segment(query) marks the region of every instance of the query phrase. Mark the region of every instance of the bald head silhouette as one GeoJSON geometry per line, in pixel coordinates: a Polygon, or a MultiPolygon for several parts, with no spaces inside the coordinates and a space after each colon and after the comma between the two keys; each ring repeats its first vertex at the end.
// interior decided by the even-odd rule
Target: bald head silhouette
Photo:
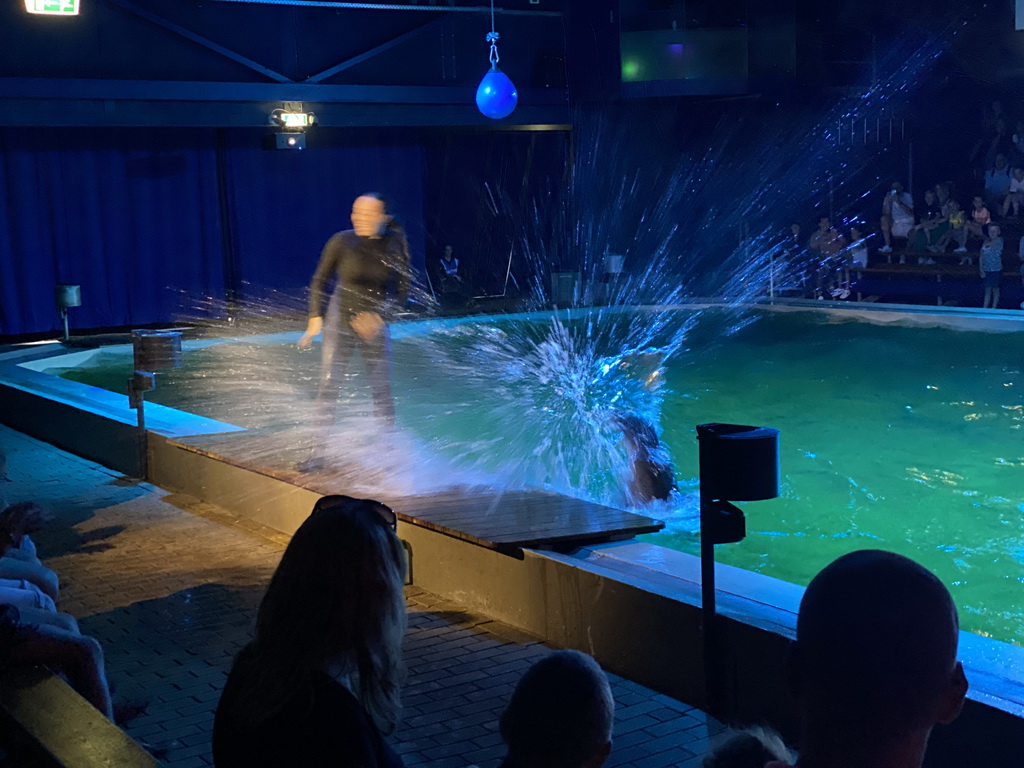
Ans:
{"type": "Polygon", "coordinates": [[[880,550],[862,550],[841,557],[822,570],[807,588],[800,607],[793,658],[793,685],[800,705],[806,737],[838,743],[870,737],[873,744],[895,743],[909,734],[916,734],[922,748],[933,725],[953,720],[960,711],[967,686],[957,659],[958,621],[955,605],[946,587],[931,572],[906,557],[880,550]]]}

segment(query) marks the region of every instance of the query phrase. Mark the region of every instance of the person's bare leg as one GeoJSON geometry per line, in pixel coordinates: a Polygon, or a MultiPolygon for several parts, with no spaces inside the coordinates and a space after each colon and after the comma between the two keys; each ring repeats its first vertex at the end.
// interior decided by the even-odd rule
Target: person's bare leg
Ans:
{"type": "Polygon", "coordinates": [[[892,221],[891,217],[887,215],[883,215],[880,222],[885,246],[891,247],[891,237],[892,221]]]}
{"type": "Polygon", "coordinates": [[[992,289],[992,299],[991,308],[997,308],[999,303],[1000,295],[1000,288],[997,286],[992,289]]]}

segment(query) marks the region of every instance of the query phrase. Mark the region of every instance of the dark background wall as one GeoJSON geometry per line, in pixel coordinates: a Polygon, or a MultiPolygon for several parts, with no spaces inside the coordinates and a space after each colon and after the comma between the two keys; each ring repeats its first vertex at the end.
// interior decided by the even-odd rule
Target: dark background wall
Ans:
{"type": "Polygon", "coordinates": [[[370,188],[390,193],[409,231],[416,265],[432,264],[445,244],[452,243],[480,293],[498,292],[511,253],[515,281],[527,285],[552,267],[578,268],[582,253],[606,247],[651,251],[657,231],[638,236],[647,209],[660,210],[659,226],[677,225],[674,244],[689,280],[723,271],[745,232],[787,227],[792,219],[809,226],[822,210],[846,218],[877,219],[875,192],[892,179],[913,176],[914,192],[939,179],[956,179],[969,194],[981,169],[967,160],[982,132],[981,105],[1000,97],[1012,114],[1023,115],[1021,33],[1014,30],[1013,3],[881,2],[597,0],[588,3],[517,0],[500,3],[501,64],[520,89],[520,105],[510,118],[494,124],[475,110],[472,91],[485,69],[488,14],[415,10],[383,11],[196,0],[83,0],[80,17],[57,19],[27,16],[18,2],[1,7],[0,110],[0,336],[49,333],[59,326],[51,295],[56,281],[83,285],[83,307],[72,312],[72,327],[93,328],[159,322],[222,311],[229,298],[286,309],[302,306],[302,292],[323,241],[345,223],[352,196],[370,188]],[[321,119],[302,153],[269,149],[268,113],[288,101],[299,101],[321,119]],[[814,160],[800,177],[784,163],[761,164],[766,141],[801,152],[800,138],[818,136],[814,160]],[[728,209],[752,187],[771,183],[783,192],[708,229],[700,214],[728,209]],[[882,104],[865,96],[888,82],[912,83],[882,104]],[[626,206],[616,195],[630,173],[645,181],[626,206]],[[713,157],[713,173],[687,176],[713,157]],[[693,66],[680,69],[671,57],[681,51],[693,66]]]}

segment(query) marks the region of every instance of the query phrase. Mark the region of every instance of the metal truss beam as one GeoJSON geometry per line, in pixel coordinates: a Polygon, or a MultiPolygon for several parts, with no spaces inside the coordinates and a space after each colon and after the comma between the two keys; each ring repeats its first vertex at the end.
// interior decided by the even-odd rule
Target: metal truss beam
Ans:
{"type": "MultiPolygon", "coordinates": [[[[257,83],[31,78],[0,78],[0,99],[49,100],[170,101],[223,102],[270,102],[297,101],[313,103],[364,104],[420,104],[471,105],[467,100],[467,88],[451,86],[409,86],[345,85],[296,83],[257,83]]],[[[519,89],[521,105],[555,106],[568,104],[568,92],[562,89],[519,89]]]]}
{"type": "MultiPolygon", "coordinates": [[[[356,2],[334,2],[330,0],[214,0],[218,2],[229,2],[251,4],[286,5],[358,10],[394,11],[456,13],[461,12],[466,13],[491,14],[491,8],[487,6],[414,5],[356,2]]],[[[495,6],[494,11],[495,15],[549,17],[563,17],[562,11],[548,11],[524,9],[508,9],[495,6]]]]}
{"type": "Polygon", "coordinates": [[[124,0],[106,0],[106,2],[193,42],[271,79],[281,83],[291,83],[293,80],[266,67],[261,64],[185,28],[160,16],[124,0]]]}
{"type": "Polygon", "coordinates": [[[321,72],[308,77],[304,82],[309,83],[318,83],[354,66],[370,59],[424,33],[428,30],[441,25],[446,20],[443,16],[434,19],[410,31],[391,39],[364,52],[343,61],[321,72]]]}

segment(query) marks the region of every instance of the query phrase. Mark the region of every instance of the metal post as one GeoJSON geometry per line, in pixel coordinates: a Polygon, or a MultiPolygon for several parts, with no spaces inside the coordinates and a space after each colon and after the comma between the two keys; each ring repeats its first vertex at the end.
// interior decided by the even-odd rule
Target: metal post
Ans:
{"type": "Polygon", "coordinates": [[[913,193],[913,172],[914,168],[913,155],[913,142],[908,143],[908,178],[907,191],[913,193]]]}
{"type": "Polygon", "coordinates": [[[699,504],[700,510],[700,529],[702,616],[702,633],[704,684],[706,700],[706,710],[716,716],[721,714],[722,677],[720,667],[720,659],[716,639],[716,604],[715,559],[714,545],[710,531],[710,516],[714,513],[715,501],[705,498],[701,491],[699,504]]]}

